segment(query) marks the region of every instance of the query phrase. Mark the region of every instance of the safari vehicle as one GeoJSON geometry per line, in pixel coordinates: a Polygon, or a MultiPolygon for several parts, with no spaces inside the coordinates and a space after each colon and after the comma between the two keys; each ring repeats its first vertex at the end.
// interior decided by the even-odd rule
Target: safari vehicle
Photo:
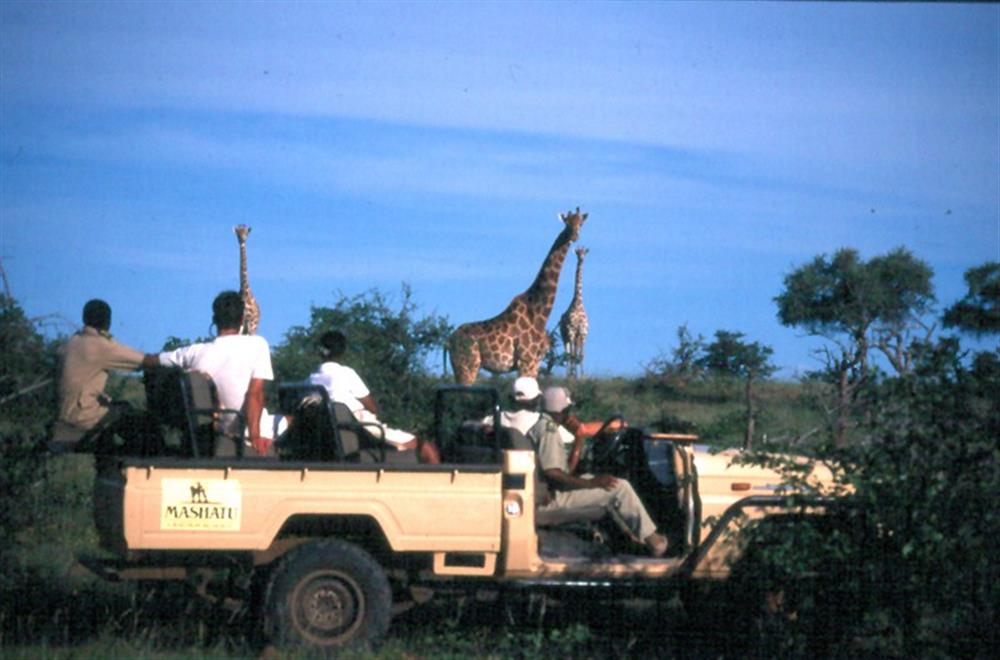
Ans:
{"type": "MultiPolygon", "coordinates": [[[[595,511],[588,521],[562,521],[535,511],[535,454],[519,439],[498,431],[500,407],[496,390],[480,387],[443,387],[437,392],[435,427],[444,462],[438,466],[396,462],[381,442],[328,401],[324,389],[295,383],[280,386],[283,410],[296,416],[280,458],[250,457],[213,436],[215,408],[211,384],[198,374],[174,373],[167,391],[149,391],[149,408],[161,435],[136,445],[108,447],[99,458],[95,491],[95,519],[102,546],[115,557],[86,563],[104,578],[119,580],[184,580],[210,569],[239,567],[253,573],[264,633],[278,647],[307,646],[323,651],[376,642],[388,631],[394,606],[436,589],[612,589],[665,598],[693,581],[726,579],[737,546],[724,533],[739,518],[768,516],[802,509],[779,492],[779,475],[759,468],[730,464],[730,453],[711,455],[697,448],[692,436],[650,433],[631,426],[609,431],[612,419],[594,439],[589,469],[628,478],[671,543],[667,558],[650,558],[613,523],[613,512],[595,511]],[[480,424],[484,409],[494,424],[480,424]]],[[[827,501],[817,497],[804,501],[811,512],[824,509],[827,501]]]]}

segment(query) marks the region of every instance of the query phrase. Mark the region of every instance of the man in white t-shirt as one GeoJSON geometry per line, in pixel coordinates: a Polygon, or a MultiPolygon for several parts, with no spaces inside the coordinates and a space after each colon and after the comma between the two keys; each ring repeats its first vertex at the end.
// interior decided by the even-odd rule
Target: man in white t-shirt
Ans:
{"type": "MultiPolygon", "coordinates": [[[[536,379],[531,377],[519,377],[514,381],[512,389],[513,405],[511,409],[502,411],[500,417],[501,427],[517,429],[521,434],[526,434],[529,429],[536,424],[540,416],[538,406],[541,393],[536,379]]],[[[493,422],[493,416],[489,415],[481,421],[490,426],[493,422]]]]}
{"type": "MultiPolygon", "coordinates": [[[[159,354],[159,361],[162,366],[176,366],[189,370],[202,372],[210,376],[215,384],[222,408],[242,411],[245,417],[249,441],[258,455],[268,455],[273,440],[261,436],[261,418],[264,401],[264,381],[274,380],[268,343],[262,336],[239,334],[244,312],[244,302],[237,291],[224,291],[213,300],[213,321],[219,334],[213,342],[195,344],[159,354]]],[[[236,437],[238,433],[238,420],[234,418],[221,420],[221,432],[236,437]]]]}
{"type": "Polygon", "coordinates": [[[435,445],[429,441],[420,442],[414,434],[400,429],[389,427],[378,419],[377,405],[367,386],[354,369],[338,362],[346,350],[347,343],[345,335],[338,331],[329,331],[320,336],[320,348],[324,361],[314,373],[309,376],[309,383],[325,386],[331,400],[346,405],[358,421],[365,423],[375,423],[382,427],[385,440],[392,446],[399,450],[417,449],[420,461],[426,463],[440,463],[440,455],[435,445]]]}

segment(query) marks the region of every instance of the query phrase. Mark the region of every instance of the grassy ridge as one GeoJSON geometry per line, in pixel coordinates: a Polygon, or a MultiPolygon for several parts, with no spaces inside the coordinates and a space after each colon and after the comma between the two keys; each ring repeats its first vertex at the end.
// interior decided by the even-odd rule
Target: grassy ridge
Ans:
{"type": "MultiPolygon", "coordinates": [[[[266,653],[252,632],[255,623],[249,611],[192,597],[189,584],[169,584],[153,589],[132,584],[110,584],[93,577],[75,562],[78,555],[99,555],[90,492],[94,472],[90,456],[76,455],[47,459],[19,506],[29,508],[31,523],[3,548],[2,603],[0,607],[0,655],[5,658],[74,658],[133,657],[137,658],[254,657],[266,653]]],[[[472,599],[437,598],[430,604],[399,616],[378,657],[597,657],[638,655],[677,656],[683,646],[689,655],[693,646],[714,654],[713,641],[687,639],[676,603],[657,604],[650,610],[633,613],[590,602],[541,602],[529,598],[519,602],[480,603],[472,599]]],[[[742,390],[738,382],[695,382],[680,390],[641,380],[587,379],[571,384],[582,417],[599,420],[620,412],[634,424],[667,427],[690,423],[711,444],[731,446],[742,442],[742,390]]],[[[763,413],[757,428],[771,439],[788,439],[821,425],[821,419],[808,408],[806,391],[798,384],[762,383],[759,389],[763,413]]],[[[138,402],[142,392],[135,378],[113,382],[117,396],[138,402]]],[[[509,381],[496,381],[506,391],[509,381]]]]}

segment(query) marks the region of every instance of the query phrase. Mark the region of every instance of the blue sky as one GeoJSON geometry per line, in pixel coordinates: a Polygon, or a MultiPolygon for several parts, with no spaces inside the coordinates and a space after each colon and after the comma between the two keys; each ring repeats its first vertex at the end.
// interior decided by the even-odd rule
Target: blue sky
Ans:
{"type": "MultiPolygon", "coordinates": [[[[53,332],[72,332],[84,300],[100,296],[113,304],[115,336],[139,349],[156,350],[167,336],[207,335],[210,299],[221,289],[238,287],[236,223],[250,224],[250,283],[263,311],[260,332],[276,345],[291,326],[308,323],[309,308],[377,287],[397,297],[405,281],[422,311],[445,315],[454,324],[491,317],[528,286],[561,226],[556,215],[578,206],[590,214],[578,244],[588,247],[583,299],[591,321],[585,370],[592,374],[630,374],[673,345],[680,324],[706,336],[726,328],[773,347],[785,375],[818,366],[810,352],[821,344],[777,323],[774,301],[786,274],[820,254],[851,246],[867,258],[903,245],[934,268],[938,300],[946,306],[963,294],[965,269],[1000,257],[1000,5],[720,3],[1,3],[0,8],[0,256],[15,297],[53,332]]],[[[564,268],[551,326],[570,302],[575,262],[571,255],[564,268]]]]}

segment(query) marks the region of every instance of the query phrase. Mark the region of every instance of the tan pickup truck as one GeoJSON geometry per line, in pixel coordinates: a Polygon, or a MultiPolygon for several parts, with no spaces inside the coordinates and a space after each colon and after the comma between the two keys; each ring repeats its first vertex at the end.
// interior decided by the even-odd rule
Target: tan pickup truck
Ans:
{"type": "MultiPolygon", "coordinates": [[[[202,437],[212,415],[196,403],[198,387],[182,374],[177,404],[186,408],[172,439],[108,449],[98,460],[94,515],[103,546],[116,557],[90,566],[105,577],[116,579],[183,579],[206,568],[239,565],[255,572],[264,586],[260,609],[265,635],[278,646],[311,646],[321,651],[378,641],[389,629],[394,603],[416,587],[425,590],[458,584],[492,589],[558,586],[580,588],[642,586],[645,592],[667,596],[692,579],[724,580],[738,546],[724,531],[742,519],[790,512],[794,505],[779,489],[780,477],[769,469],[732,465],[733,452],[711,454],[696,447],[692,436],[648,433],[633,427],[595,435],[591,468],[628,478],[671,543],[667,558],[650,558],[615,527],[614,512],[596,511],[590,520],[566,522],[535,515],[535,454],[488,426],[466,421],[481,418],[482,407],[499,415],[498,396],[489,388],[444,387],[438,392],[437,439],[446,462],[434,466],[387,461],[374,441],[318,393],[299,385],[282,388],[283,407],[299,415],[316,414],[309,436],[288,441],[280,459],[218,455],[202,437]]],[[[793,507],[821,511],[828,502],[814,493],[793,507]]]]}

